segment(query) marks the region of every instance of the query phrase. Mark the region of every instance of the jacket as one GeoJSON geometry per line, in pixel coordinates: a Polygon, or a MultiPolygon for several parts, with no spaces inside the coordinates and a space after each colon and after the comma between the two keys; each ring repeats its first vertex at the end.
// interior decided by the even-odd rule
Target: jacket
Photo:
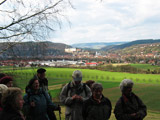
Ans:
{"type": "Polygon", "coordinates": [[[84,102],[83,109],[83,114],[84,120],[108,120],[110,117],[112,108],[111,103],[109,99],[103,96],[102,95],[101,103],[96,103],[98,102],[94,100],[93,97],[91,97],[87,100],[84,102]]]}
{"type": "Polygon", "coordinates": [[[25,116],[26,114],[27,119],[32,120],[49,120],[47,112],[47,108],[50,108],[53,112],[53,110],[57,109],[57,107],[51,100],[47,92],[46,92],[41,89],[39,89],[38,94],[34,94],[34,91],[30,89],[28,89],[27,94],[25,94],[23,98],[25,102],[24,105],[23,109],[25,116]],[[30,104],[33,100],[35,103],[35,107],[31,107],[30,104]]]}
{"type": "Polygon", "coordinates": [[[85,83],[80,83],[80,84],[77,88],[73,83],[72,81],[69,85],[69,83],[65,85],[62,89],[62,90],[60,94],[60,100],[66,107],[65,116],[65,120],[83,120],[82,111],[83,102],[90,97],[92,93],[91,92],[90,88],[86,85],[84,89],[83,84],[85,83]],[[82,101],[72,100],[72,96],[74,95],[77,94],[82,97],[83,100],[82,101]],[[69,90],[68,88],[69,86],[69,90]],[[79,92],[80,91],[82,92],[79,92]]]}
{"type": "Polygon", "coordinates": [[[143,119],[147,114],[147,108],[138,96],[137,96],[133,93],[131,93],[131,95],[129,99],[126,99],[125,96],[121,96],[119,100],[117,101],[114,111],[115,116],[117,120],[143,120],[143,119]],[[130,115],[134,113],[138,113],[137,114],[136,118],[135,116],[132,116],[130,115]]]}
{"type": "Polygon", "coordinates": [[[7,110],[3,109],[0,113],[0,120],[24,120],[22,116],[19,111],[16,111],[12,109],[7,110]]]}

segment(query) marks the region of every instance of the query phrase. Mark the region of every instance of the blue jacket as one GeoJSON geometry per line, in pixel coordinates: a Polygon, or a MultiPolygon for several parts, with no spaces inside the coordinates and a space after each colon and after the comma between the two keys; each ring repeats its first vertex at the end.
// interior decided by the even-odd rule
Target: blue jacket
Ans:
{"type": "Polygon", "coordinates": [[[41,90],[43,89],[39,89],[38,94],[35,94],[33,90],[29,89],[28,89],[26,94],[25,94],[23,98],[25,102],[24,105],[24,111],[27,111],[26,117],[31,120],[49,120],[49,118],[47,114],[47,109],[48,107],[52,109],[53,110],[55,110],[57,107],[51,100],[48,94],[49,93],[47,93],[43,91],[41,90]],[[35,107],[31,107],[30,104],[30,103],[34,101],[35,103],[35,107]]]}

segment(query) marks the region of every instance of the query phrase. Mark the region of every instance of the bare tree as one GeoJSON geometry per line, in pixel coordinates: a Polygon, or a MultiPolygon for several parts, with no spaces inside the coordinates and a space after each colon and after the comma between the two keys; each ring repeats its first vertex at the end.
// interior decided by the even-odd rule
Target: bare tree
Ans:
{"type": "Polygon", "coordinates": [[[46,37],[52,32],[53,32],[58,29],[56,28],[61,28],[61,26],[63,19],[65,19],[69,22],[67,18],[64,14],[68,8],[73,8],[71,4],[70,0],[0,0],[0,42],[8,42],[7,46],[4,46],[2,50],[0,52],[1,53],[18,43],[27,40],[35,40],[37,41],[42,40],[46,37]]]}

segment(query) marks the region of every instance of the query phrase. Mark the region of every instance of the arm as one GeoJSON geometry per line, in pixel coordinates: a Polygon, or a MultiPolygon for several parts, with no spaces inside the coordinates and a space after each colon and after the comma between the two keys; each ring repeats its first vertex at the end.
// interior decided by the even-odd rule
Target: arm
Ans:
{"type": "Polygon", "coordinates": [[[50,98],[49,94],[47,92],[43,91],[45,93],[43,93],[46,99],[47,103],[47,107],[48,107],[53,110],[59,110],[60,108],[55,104],[54,104],[50,98]]]}
{"type": "Polygon", "coordinates": [[[137,113],[137,114],[142,120],[147,114],[147,107],[146,106],[138,96],[135,96],[137,100],[139,109],[137,113]]]}
{"type": "Polygon", "coordinates": [[[110,118],[112,109],[112,105],[109,99],[107,97],[107,103],[109,107],[109,112],[107,118],[108,120],[110,118]]]}
{"type": "Polygon", "coordinates": [[[72,96],[68,96],[67,89],[68,84],[66,84],[62,89],[61,93],[60,94],[60,100],[63,104],[67,105],[71,105],[73,102],[72,96]]]}
{"type": "Polygon", "coordinates": [[[132,116],[129,114],[124,113],[123,107],[122,104],[123,104],[121,100],[121,97],[116,104],[114,111],[115,116],[117,120],[132,120],[132,116]]]}
{"type": "Polygon", "coordinates": [[[85,90],[86,88],[86,94],[87,92],[86,97],[83,97],[82,100],[84,101],[90,98],[88,97],[91,97],[92,93],[89,87],[88,88],[87,84],[85,90]]]}

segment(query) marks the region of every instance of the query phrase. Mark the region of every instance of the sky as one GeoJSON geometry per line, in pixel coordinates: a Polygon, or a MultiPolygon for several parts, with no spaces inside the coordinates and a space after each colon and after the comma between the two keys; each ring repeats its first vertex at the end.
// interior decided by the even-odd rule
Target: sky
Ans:
{"type": "Polygon", "coordinates": [[[70,45],[77,43],[81,43],[104,42],[118,42],[131,41],[143,39],[160,39],[160,1],[158,0],[101,0],[73,0],[72,3],[75,9],[69,9],[66,13],[67,16],[71,24],[70,25],[65,23],[63,24],[61,29],[56,31],[49,39],[49,40],[53,42],[64,43],[70,45]]]}

